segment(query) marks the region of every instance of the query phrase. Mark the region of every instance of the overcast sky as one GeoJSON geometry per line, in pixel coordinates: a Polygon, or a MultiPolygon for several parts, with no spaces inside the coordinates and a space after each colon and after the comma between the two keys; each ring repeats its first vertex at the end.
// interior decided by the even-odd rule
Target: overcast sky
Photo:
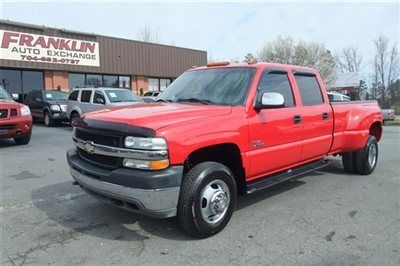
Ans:
{"type": "Polygon", "coordinates": [[[358,46],[364,55],[364,63],[367,65],[373,52],[373,44],[372,40],[380,34],[387,36],[391,42],[398,42],[400,31],[400,2],[384,3],[292,3],[189,3],[185,2],[165,3],[98,3],[81,3],[77,2],[51,3],[40,2],[32,3],[1,1],[1,18],[23,22],[126,38],[131,39],[137,39],[137,33],[143,26],[148,24],[159,31],[161,39],[164,43],[204,50],[215,59],[242,59],[247,52],[257,53],[266,41],[275,39],[278,35],[287,36],[308,41],[316,41],[324,43],[328,49],[335,51],[344,46],[353,45],[358,46]]]}

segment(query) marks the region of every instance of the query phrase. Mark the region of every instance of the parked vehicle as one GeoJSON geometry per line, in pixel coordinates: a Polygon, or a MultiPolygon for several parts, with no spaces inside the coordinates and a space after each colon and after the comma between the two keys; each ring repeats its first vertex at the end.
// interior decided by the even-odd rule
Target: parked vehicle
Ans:
{"type": "Polygon", "coordinates": [[[29,106],[32,114],[33,119],[39,119],[43,120],[45,125],[48,127],[54,126],[55,124],[63,122],[68,121],[67,110],[67,101],[69,93],[57,90],[51,90],[39,91],[35,90],[30,92],[25,99],[24,103],[29,106]]]}
{"type": "Polygon", "coordinates": [[[183,230],[196,237],[207,237],[221,231],[231,218],[238,194],[243,195],[250,194],[305,173],[328,166],[329,162],[325,156],[341,154],[344,168],[347,172],[369,175],[375,170],[378,157],[378,145],[382,132],[382,116],[377,102],[329,102],[325,87],[317,71],[311,68],[267,63],[231,64],[223,62],[189,70],[173,82],[153,104],[146,104],[90,113],[75,121],[73,138],[76,148],[68,150],[67,157],[73,179],[89,194],[120,207],[154,217],[171,217],[177,215],[183,230]]]}
{"type": "Polygon", "coordinates": [[[381,112],[382,110],[382,115],[384,123],[386,121],[394,121],[395,119],[395,110],[393,109],[382,109],[381,112]]]}
{"type": "Polygon", "coordinates": [[[71,121],[81,116],[85,113],[101,109],[109,108],[113,107],[130,105],[144,102],[132,91],[126,89],[110,88],[82,88],[73,90],[68,99],[67,110],[67,115],[71,121]]]}
{"type": "Polygon", "coordinates": [[[11,97],[2,85],[0,88],[0,139],[13,138],[16,144],[21,145],[27,144],[30,142],[32,129],[32,119],[29,107],[25,105],[18,103],[15,101],[18,97],[18,95],[11,97]]]}
{"type": "Polygon", "coordinates": [[[150,91],[148,92],[147,92],[141,97],[143,101],[148,103],[149,102],[154,102],[156,99],[160,94],[160,92],[150,91]]]}
{"type": "Polygon", "coordinates": [[[342,102],[351,101],[350,97],[346,95],[340,93],[334,92],[328,92],[327,94],[330,102],[342,102]]]}

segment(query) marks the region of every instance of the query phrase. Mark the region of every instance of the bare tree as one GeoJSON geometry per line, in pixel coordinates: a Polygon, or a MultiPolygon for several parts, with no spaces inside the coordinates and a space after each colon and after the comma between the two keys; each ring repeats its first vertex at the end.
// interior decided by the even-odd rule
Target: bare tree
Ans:
{"type": "Polygon", "coordinates": [[[335,61],[333,56],[330,51],[326,49],[325,45],[321,43],[300,41],[297,42],[293,39],[289,37],[284,38],[280,36],[275,40],[267,42],[258,54],[258,59],[261,61],[289,64],[311,67],[316,68],[319,72],[325,83],[330,84],[334,79],[334,75],[335,61]]]}
{"type": "Polygon", "coordinates": [[[151,27],[152,26],[148,24],[144,26],[138,31],[137,37],[138,39],[145,42],[156,43],[161,43],[161,40],[160,35],[158,29],[155,29],[151,27]]]}
{"type": "Polygon", "coordinates": [[[350,46],[343,48],[337,53],[335,57],[337,65],[339,68],[343,73],[348,72],[359,72],[361,69],[362,59],[362,55],[357,47],[351,46],[350,46]]]}
{"type": "Polygon", "coordinates": [[[375,47],[375,55],[373,61],[373,66],[375,71],[374,76],[375,83],[379,90],[379,100],[383,106],[390,106],[391,102],[391,97],[394,93],[390,89],[393,82],[398,78],[400,66],[397,44],[395,43],[390,49],[388,39],[384,36],[380,36],[374,41],[375,47]]]}

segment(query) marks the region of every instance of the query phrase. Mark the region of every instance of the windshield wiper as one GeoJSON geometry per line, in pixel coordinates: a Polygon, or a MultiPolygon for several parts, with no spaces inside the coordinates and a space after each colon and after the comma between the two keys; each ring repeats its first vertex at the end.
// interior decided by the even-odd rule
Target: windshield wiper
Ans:
{"type": "Polygon", "coordinates": [[[206,104],[212,104],[213,102],[209,100],[205,99],[193,98],[188,98],[184,99],[177,99],[176,102],[196,102],[206,104]]]}
{"type": "Polygon", "coordinates": [[[156,102],[172,102],[172,100],[161,99],[157,99],[156,102]]]}

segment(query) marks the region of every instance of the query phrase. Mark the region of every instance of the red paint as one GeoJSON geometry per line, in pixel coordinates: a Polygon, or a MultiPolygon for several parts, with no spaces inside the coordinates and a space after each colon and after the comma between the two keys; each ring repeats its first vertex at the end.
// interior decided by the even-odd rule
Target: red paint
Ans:
{"type": "Polygon", "coordinates": [[[226,106],[217,106],[197,104],[165,103],[145,104],[100,111],[87,114],[86,118],[120,122],[155,129],[158,136],[164,137],[168,140],[171,164],[182,164],[190,154],[198,149],[218,144],[231,143],[236,145],[240,150],[247,181],[251,180],[315,160],[320,159],[332,154],[357,150],[364,146],[370,132],[380,138],[382,118],[380,109],[377,102],[340,104],[331,105],[326,94],[326,89],[317,71],[310,68],[276,64],[259,63],[255,64],[239,64],[219,66],[212,66],[213,68],[242,66],[257,68],[257,72],[251,86],[245,105],[232,107],[226,106]],[[270,67],[286,69],[291,84],[296,106],[291,108],[265,109],[257,111],[253,108],[257,90],[257,85],[263,70],[270,67]],[[323,95],[324,103],[320,105],[310,106],[303,106],[297,84],[292,73],[293,69],[304,70],[315,73],[323,95]],[[293,124],[293,115],[301,115],[303,120],[301,124],[293,124]],[[328,113],[328,119],[322,119],[322,113],[328,113]],[[261,144],[261,147],[253,144],[261,144]]]}
{"type": "Polygon", "coordinates": [[[11,100],[0,100],[0,109],[8,109],[8,114],[6,118],[0,118],[0,129],[5,128],[10,126],[14,126],[14,129],[8,129],[7,135],[1,134],[0,138],[7,138],[12,137],[17,135],[17,133],[22,135],[30,133],[32,130],[32,116],[21,116],[20,109],[24,105],[11,100]],[[10,116],[11,109],[17,109],[17,116],[10,116]],[[25,125],[28,125],[28,129],[25,128],[25,125]]]}

